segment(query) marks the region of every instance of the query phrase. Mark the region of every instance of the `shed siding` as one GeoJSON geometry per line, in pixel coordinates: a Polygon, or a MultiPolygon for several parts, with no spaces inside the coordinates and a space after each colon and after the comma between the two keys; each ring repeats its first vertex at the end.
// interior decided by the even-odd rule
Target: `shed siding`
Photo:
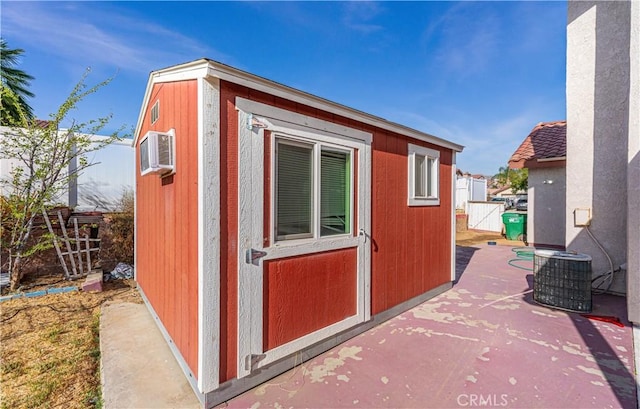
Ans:
{"type": "Polygon", "coordinates": [[[372,180],[372,237],[373,241],[372,264],[372,314],[377,314],[440,285],[451,281],[451,189],[452,154],[450,150],[444,149],[400,135],[377,131],[373,137],[372,180]],[[411,207],[407,206],[408,188],[408,142],[440,150],[439,184],[440,190],[440,206],[411,207]]]}
{"type": "Polygon", "coordinates": [[[350,248],[328,252],[269,261],[264,262],[263,325],[263,347],[266,351],[357,314],[357,249],[350,248]]]}
{"type": "Polygon", "coordinates": [[[237,347],[238,219],[238,140],[238,128],[235,98],[240,97],[368,132],[373,133],[372,182],[372,278],[372,314],[377,314],[451,280],[451,188],[452,154],[451,150],[416,140],[349,119],[221,80],[221,210],[221,335],[220,382],[236,378],[237,347]],[[408,207],[407,202],[407,159],[409,142],[440,151],[440,205],[425,207],[408,207]]]}
{"type": "Polygon", "coordinates": [[[139,152],[136,156],[136,187],[137,191],[136,226],[136,279],[193,374],[197,377],[198,303],[197,241],[198,233],[197,115],[197,80],[154,84],[141,132],[142,137],[148,130],[163,131],[176,128],[176,174],[162,179],[155,175],[140,176],[139,152]],[[157,122],[151,126],[149,112],[156,100],[160,100],[160,115],[157,122]]]}
{"type": "MultiPolygon", "coordinates": [[[[235,96],[234,89],[229,89],[229,83],[221,81],[220,90],[220,115],[221,119],[220,128],[220,181],[221,221],[220,264],[220,295],[221,299],[220,316],[220,383],[236,377],[237,347],[238,287],[238,251],[237,247],[238,231],[238,116],[235,107],[235,96]]],[[[241,95],[246,98],[246,94],[241,95]]]]}

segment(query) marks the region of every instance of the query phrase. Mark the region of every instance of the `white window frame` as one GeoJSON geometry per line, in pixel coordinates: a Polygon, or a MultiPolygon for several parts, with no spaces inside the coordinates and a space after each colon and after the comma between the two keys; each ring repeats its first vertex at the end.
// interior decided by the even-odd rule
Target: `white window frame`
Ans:
{"type": "MultiPolygon", "coordinates": [[[[251,134],[253,138],[265,138],[264,132],[268,130],[272,138],[276,135],[286,135],[305,141],[317,142],[333,145],[339,149],[351,149],[353,153],[352,160],[352,178],[357,174],[358,186],[352,183],[358,206],[362,204],[365,208],[357,210],[357,220],[352,219],[352,233],[314,238],[277,241],[275,237],[275,224],[273,208],[268,216],[270,228],[268,254],[262,260],[268,260],[355,247],[362,241],[366,240],[366,233],[370,232],[371,170],[371,147],[373,135],[367,132],[296,113],[279,108],[238,97],[235,102],[239,113],[239,121],[240,161],[252,160],[248,150],[243,156],[244,149],[251,149],[244,142],[251,134]]],[[[274,153],[275,141],[271,139],[270,149],[271,153],[270,164],[271,171],[275,170],[275,157],[274,153]]],[[[270,184],[270,203],[274,204],[274,178],[272,173],[270,184]]],[[[262,198],[261,193],[250,200],[261,202],[262,198]]],[[[239,186],[244,186],[245,182],[240,174],[239,186]]],[[[261,148],[251,155],[263,155],[261,148]]],[[[352,199],[352,218],[355,214],[353,206],[357,203],[352,199]]],[[[262,231],[255,239],[262,241],[262,231]]],[[[247,176],[260,178],[259,174],[247,176]]],[[[243,252],[240,257],[246,257],[243,252]]],[[[371,260],[366,260],[367,266],[371,260]]],[[[262,223],[256,219],[255,223],[262,223]]]]}
{"type": "Polygon", "coordinates": [[[440,151],[413,144],[408,144],[408,206],[435,206],[440,204],[439,177],[440,151]],[[425,158],[426,164],[430,158],[433,162],[431,167],[425,166],[425,174],[423,178],[425,184],[424,188],[425,194],[427,191],[427,181],[430,177],[434,195],[428,196],[417,196],[415,190],[415,178],[416,180],[415,168],[416,156],[421,156],[425,158]]]}
{"type": "Polygon", "coordinates": [[[271,133],[271,204],[271,226],[270,239],[275,246],[293,242],[327,240],[343,237],[352,237],[356,224],[353,219],[355,195],[354,182],[354,148],[340,143],[320,134],[316,134],[311,137],[302,137],[294,131],[284,132],[280,131],[271,133]],[[292,235],[288,237],[278,237],[276,233],[277,229],[277,222],[276,218],[277,208],[275,182],[276,184],[276,156],[275,149],[277,143],[282,143],[303,146],[312,146],[312,207],[311,234],[292,235]],[[321,154],[323,150],[348,153],[350,158],[350,171],[349,205],[350,223],[348,232],[340,234],[321,236],[321,185],[320,181],[321,165],[321,154]]]}

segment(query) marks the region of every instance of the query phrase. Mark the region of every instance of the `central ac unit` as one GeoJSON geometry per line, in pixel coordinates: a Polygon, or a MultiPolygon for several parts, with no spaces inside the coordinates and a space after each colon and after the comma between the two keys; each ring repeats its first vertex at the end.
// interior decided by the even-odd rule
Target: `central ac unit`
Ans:
{"type": "Polygon", "coordinates": [[[145,175],[153,173],[160,174],[161,176],[175,173],[175,130],[172,129],[167,132],[148,131],[142,139],[140,143],[140,159],[141,175],[145,175]]]}
{"type": "Polygon", "coordinates": [[[588,255],[549,250],[536,250],[534,254],[533,289],[533,300],[544,305],[575,312],[590,312],[592,308],[591,284],[592,282],[591,257],[588,255]]]}

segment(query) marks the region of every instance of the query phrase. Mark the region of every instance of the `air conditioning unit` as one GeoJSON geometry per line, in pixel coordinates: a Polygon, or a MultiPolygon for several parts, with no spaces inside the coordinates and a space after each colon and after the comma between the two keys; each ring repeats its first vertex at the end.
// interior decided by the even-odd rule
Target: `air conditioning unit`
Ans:
{"type": "Polygon", "coordinates": [[[142,139],[140,143],[140,157],[141,175],[145,175],[153,173],[163,176],[175,173],[175,130],[172,129],[167,132],[148,131],[142,139]]]}
{"type": "Polygon", "coordinates": [[[591,288],[592,280],[591,257],[588,255],[549,250],[536,250],[534,254],[533,289],[533,300],[547,306],[574,312],[590,312],[592,308],[592,297],[591,288]]]}

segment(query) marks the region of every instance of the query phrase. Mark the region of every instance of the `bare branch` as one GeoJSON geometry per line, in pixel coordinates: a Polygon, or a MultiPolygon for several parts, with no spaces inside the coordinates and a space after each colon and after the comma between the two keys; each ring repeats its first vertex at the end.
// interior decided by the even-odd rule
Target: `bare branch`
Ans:
{"type": "Polygon", "coordinates": [[[123,128],[106,138],[97,140],[93,138],[110,122],[111,114],[81,123],[72,120],[69,128],[62,130],[59,125],[67,120],[69,113],[85,98],[109,83],[112,77],[89,88],[85,82],[89,71],[87,70],[57,111],[50,115],[51,120],[43,127],[41,122],[24,118],[13,126],[2,129],[0,148],[0,158],[10,158],[18,161],[23,166],[12,169],[9,179],[0,180],[3,193],[2,202],[2,247],[7,251],[10,259],[8,263],[11,269],[12,289],[19,283],[24,258],[46,247],[40,238],[36,241],[32,235],[34,218],[64,191],[72,178],[77,178],[80,173],[94,163],[80,163],[73,173],[69,173],[69,165],[72,161],[81,159],[88,153],[101,149],[119,138],[119,133],[123,128]]]}

